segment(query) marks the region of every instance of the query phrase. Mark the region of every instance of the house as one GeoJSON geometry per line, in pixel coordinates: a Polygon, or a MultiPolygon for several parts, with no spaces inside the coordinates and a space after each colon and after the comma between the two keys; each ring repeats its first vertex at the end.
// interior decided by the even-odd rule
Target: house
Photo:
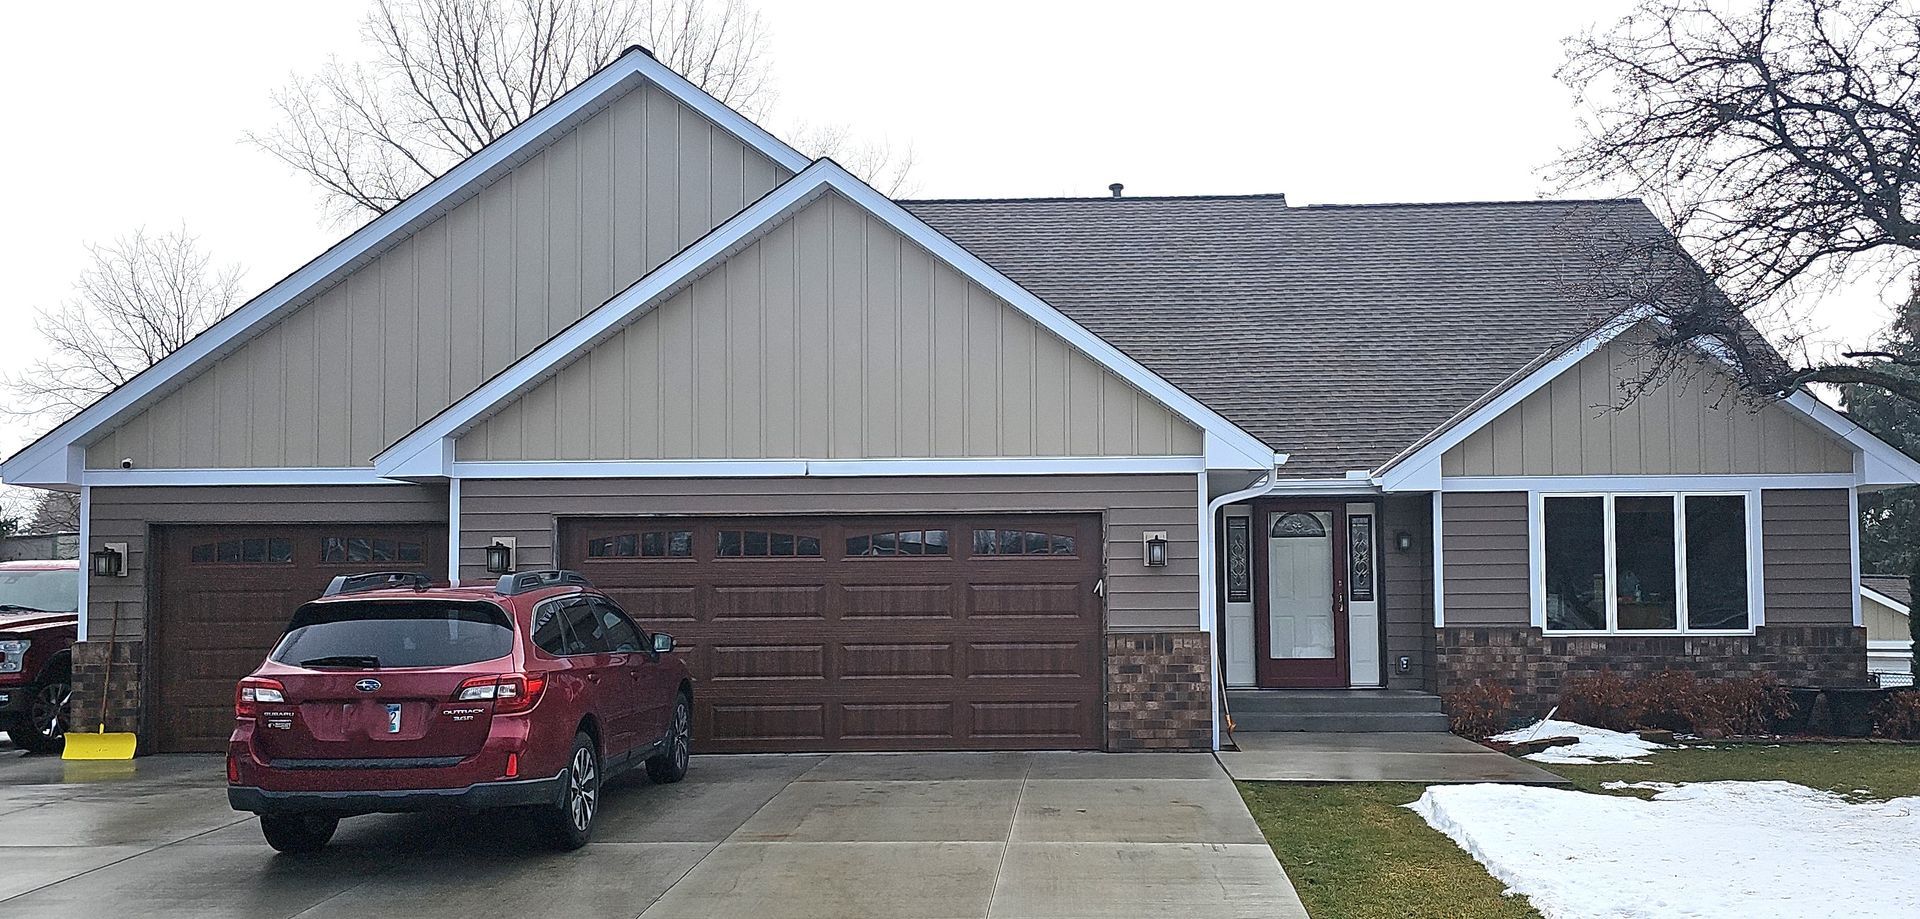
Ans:
{"type": "Polygon", "coordinates": [[[272,645],[289,611],[337,572],[401,567],[485,579],[490,549],[518,568],[577,567],[642,620],[675,635],[698,679],[696,729],[704,750],[1207,749],[1220,743],[1222,688],[1390,688],[1435,693],[1490,679],[1543,707],[1566,675],[1606,668],[1770,672],[1800,684],[1866,681],[1853,506],[1858,490],[1920,482],[1920,467],[1808,395],[1756,407],[1725,397],[1714,364],[1612,411],[1646,327],[1633,315],[1601,316],[1562,282],[1587,230],[1661,232],[1637,201],[1291,208],[1282,196],[892,202],[828,160],[811,161],[636,49],[0,466],[5,482],[79,492],[85,550],[114,572],[86,577],[74,703],[159,750],[219,750],[229,729],[232,684],[272,645]]]}
{"type": "Polygon", "coordinates": [[[1911,601],[1909,580],[1906,576],[1883,575],[1863,575],[1860,582],[1860,593],[1867,644],[1867,665],[1870,677],[1880,686],[1913,685],[1913,641],[1910,629],[1911,601]]]}

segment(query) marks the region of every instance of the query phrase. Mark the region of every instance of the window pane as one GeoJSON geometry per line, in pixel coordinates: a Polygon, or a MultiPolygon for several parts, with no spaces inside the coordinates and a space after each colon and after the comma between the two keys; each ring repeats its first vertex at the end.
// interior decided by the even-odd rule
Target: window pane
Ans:
{"type": "Polygon", "coordinates": [[[397,559],[404,562],[420,562],[423,558],[423,548],[421,544],[409,542],[398,542],[397,547],[397,559]]]}
{"type": "Polygon", "coordinates": [[[1673,498],[1664,496],[1619,496],[1615,500],[1617,627],[1622,630],[1674,629],[1678,628],[1674,545],[1675,532],[1673,498]]]}
{"type": "Polygon", "coordinates": [[[191,562],[200,564],[213,563],[215,556],[215,547],[213,543],[193,545],[191,552],[191,562]]]}
{"type": "Polygon", "coordinates": [[[242,559],[242,542],[238,540],[225,540],[218,543],[218,561],[224,563],[239,563],[242,559]]]}
{"type": "Polygon", "coordinates": [[[1552,630],[1600,630],[1605,628],[1604,503],[1601,497],[1550,497],[1543,499],[1546,613],[1546,627],[1552,630]]]}
{"type": "Polygon", "coordinates": [[[724,557],[737,557],[741,555],[741,535],[739,531],[723,530],[718,533],[717,555],[724,557]]]}
{"type": "Polygon", "coordinates": [[[745,543],[744,554],[748,556],[760,557],[769,555],[769,534],[765,531],[747,531],[745,535],[745,543]]]}
{"type": "Polygon", "coordinates": [[[977,555],[982,554],[993,554],[997,545],[997,534],[995,530],[983,530],[975,529],[973,533],[973,553],[977,555]]]}
{"type": "Polygon", "coordinates": [[[817,537],[803,536],[797,539],[797,555],[805,557],[819,557],[821,553],[819,540],[817,537]]]}
{"type": "Polygon", "coordinates": [[[870,538],[865,536],[847,538],[845,555],[854,557],[872,555],[870,538]]]}
{"type": "Polygon", "coordinates": [[[795,538],[792,534],[780,533],[774,533],[771,537],[771,554],[784,557],[795,555],[795,538]]]}
{"type": "Polygon", "coordinates": [[[291,540],[281,539],[270,539],[268,549],[268,561],[276,563],[290,563],[293,559],[293,546],[291,540]]]}
{"type": "Polygon", "coordinates": [[[948,555],[948,532],[944,530],[928,530],[926,534],[927,554],[940,555],[948,555]]]}
{"type": "Polygon", "coordinates": [[[1736,495],[1686,497],[1687,620],[1689,628],[1743,630],[1749,627],[1748,606],[1745,498],[1736,495]]]}
{"type": "Polygon", "coordinates": [[[672,557],[690,557],[692,553],[692,531],[674,531],[669,534],[669,541],[668,554],[672,557]]]}
{"type": "Polygon", "coordinates": [[[266,561],[267,551],[266,540],[258,538],[244,540],[242,544],[242,561],[250,563],[261,563],[266,561]]]}

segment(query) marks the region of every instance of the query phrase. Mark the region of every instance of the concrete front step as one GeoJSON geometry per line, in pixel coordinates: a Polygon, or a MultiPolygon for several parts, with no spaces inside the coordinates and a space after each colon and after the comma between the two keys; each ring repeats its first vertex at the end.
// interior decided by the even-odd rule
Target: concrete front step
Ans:
{"type": "Polygon", "coordinates": [[[1370,713],[1429,714],[1442,712],[1438,695],[1402,690],[1232,690],[1228,692],[1228,705],[1233,713],[1318,714],[1370,713]]]}
{"type": "Polygon", "coordinates": [[[1414,732],[1445,732],[1449,729],[1446,717],[1439,712],[1323,712],[1307,713],[1245,712],[1235,707],[1232,715],[1236,734],[1242,732],[1314,732],[1337,733],[1414,732]]]}

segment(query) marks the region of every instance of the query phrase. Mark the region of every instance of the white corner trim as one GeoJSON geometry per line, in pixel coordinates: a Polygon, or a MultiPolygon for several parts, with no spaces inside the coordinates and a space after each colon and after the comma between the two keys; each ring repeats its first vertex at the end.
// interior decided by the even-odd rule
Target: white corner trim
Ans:
{"type": "Polygon", "coordinates": [[[640,316],[828,190],[839,194],[908,238],[1206,433],[1207,468],[1270,469],[1282,459],[1274,450],[1021,287],[831,161],[822,158],[617,295],[383,451],[373,462],[382,474],[395,475],[400,468],[417,469],[448,461],[449,442],[640,316]],[[422,459],[437,449],[437,458],[422,459]]]}
{"type": "Polygon", "coordinates": [[[371,468],[357,467],[315,468],[289,467],[285,468],[193,468],[171,469],[88,469],[83,472],[83,487],[118,486],[258,486],[281,485],[401,485],[409,483],[381,476],[371,468]]]}
{"type": "Polygon", "coordinates": [[[1536,491],[1527,495],[1528,576],[1529,582],[1530,626],[1544,630],[1546,623],[1546,604],[1544,547],[1544,502],[1542,494],[1536,491]]]}
{"type": "MultiPolygon", "coordinates": [[[[1860,520],[1858,508],[1858,491],[1848,490],[1849,527],[1848,525],[1851,582],[1857,586],[1861,584],[1860,520]]],[[[1864,615],[1861,599],[1861,591],[1857,589],[1851,592],[1852,614],[1852,624],[1856,627],[1864,627],[1864,615]]]]}
{"type": "Polygon", "coordinates": [[[469,189],[531,154],[526,153],[561,135],[578,117],[598,111],[598,103],[611,93],[628,88],[634,80],[646,79],[794,173],[805,167],[807,158],[640,50],[630,50],[551,103],[384,214],[380,215],[123,385],[0,464],[0,479],[19,485],[79,485],[79,468],[69,461],[65,478],[48,465],[49,459],[82,443],[89,435],[134,410],[176,378],[192,372],[244,342],[246,335],[305,303],[315,288],[371,259],[389,240],[410,232],[418,222],[433,218],[469,189]]]}
{"type": "Polygon", "coordinates": [[[1433,606],[1435,627],[1445,627],[1445,584],[1443,551],[1444,547],[1442,514],[1443,506],[1443,493],[1439,491],[1432,491],[1431,532],[1433,567],[1433,606]]]}
{"type": "Polygon", "coordinates": [[[452,463],[451,474],[455,478],[490,479],[838,477],[1108,474],[1197,473],[1205,471],[1200,457],[1121,457],[927,458],[848,460],[797,459],[761,460],[526,461],[464,461],[452,463]]]}
{"type": "Polygon", "coordinates": [[[1911,615],[1909,606],[1863,584],[1860,588],[1860,593],[1865,597],[1902,615],[1911,615]]]}
{"type": "Polygon", "coordinates": [[[448,578],[450,586],[459,586],[460,576],[461,508],[461,480],[457,477],[450,477],[448,481],[448,578]]]}

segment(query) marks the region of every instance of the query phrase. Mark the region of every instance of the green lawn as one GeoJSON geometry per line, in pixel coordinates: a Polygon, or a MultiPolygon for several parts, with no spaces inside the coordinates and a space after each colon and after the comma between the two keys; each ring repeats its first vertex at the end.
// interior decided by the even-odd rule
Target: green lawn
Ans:
{"type": "MultiPolygon", "coordinates": [[[[1415,784],[1338,784],[1240,783],[1241,792],[1314,919],[1471,919],[1539,916],[1523,898],[1502,896],[1503,887],[1455,844],[1402,806],[1418,798],[1426,786],[1415,784]]],[[[1920,747],[1871,745],[1725,745],[1715,749],[1688,748],[1652,754],[1644,765],[1546,766],[1584,792],[1652,796],[1648,791],[1601,789],[1604,782],[1682,782],[1728,780],[1783,780],[1847,794],[1862,790],[1877,798],[1920,795],[1920,747]]]]}

